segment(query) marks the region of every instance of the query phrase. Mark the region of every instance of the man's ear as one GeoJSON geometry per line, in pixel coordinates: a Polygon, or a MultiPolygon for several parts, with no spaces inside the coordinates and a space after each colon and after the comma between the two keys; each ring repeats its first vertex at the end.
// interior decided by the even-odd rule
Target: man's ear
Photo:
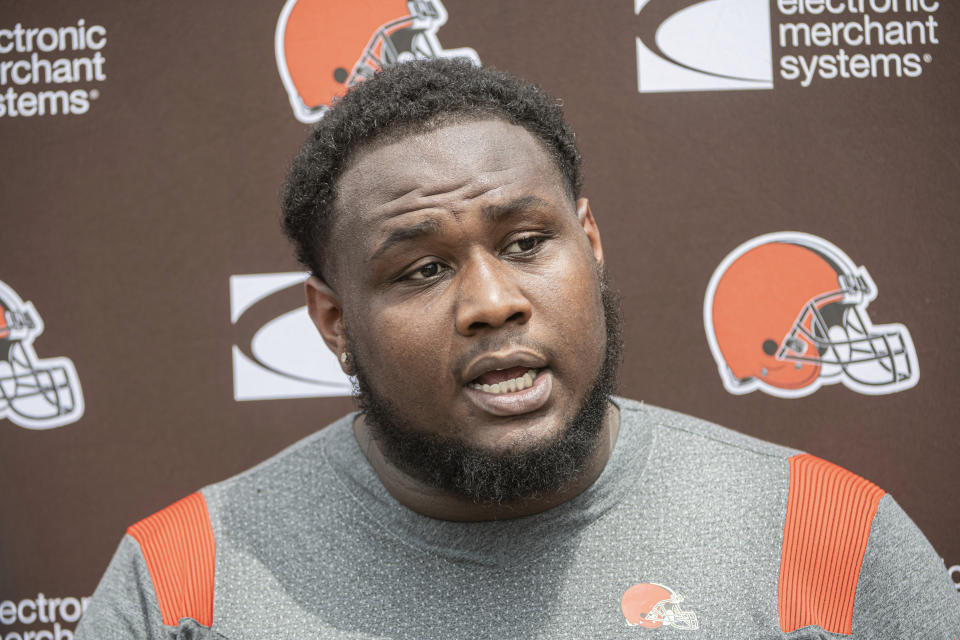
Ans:
{"type": "Polygon", "coordinates": [[[599,265],[603,266],[603,250],[599,230],[590,208],[589,202],[587,198],[581,198],[577,200],[577,217],[590,243],[595,259],[599,265]]]}
{"type": "Polygon", "coordinates": [[[310,276],[305,283],[305,290],[308,312],[325,343],[337,358],[344,372],[351,376],[352,372],[342,356],[347,353],[347,339],[341,303],[332,288],[316,276],[310,276]]]}

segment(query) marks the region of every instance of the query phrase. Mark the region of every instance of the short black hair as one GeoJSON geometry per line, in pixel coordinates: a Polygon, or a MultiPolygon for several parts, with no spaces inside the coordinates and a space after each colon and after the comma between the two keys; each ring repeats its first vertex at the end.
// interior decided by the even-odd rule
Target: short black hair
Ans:
{"type": "Polygon", "coordinates": [[[575,145],[574,134],[564,120],[559,103],[537,87],[502,71],[477,66],[465,59],[430,59],[392,65],[353,87],[336,102],[312,131],[293,162],[282,192],[282,222],[284,231],[294,245],[297,259],[314,274],[322,278],[330,226],[337,200],[337,184],[351,157],[358,149],[376,141],[422,132],[463,120],[495,118],[524,127],[540,142],[552,157],[572,201],[580,196],[580,155],[575,145]]]}

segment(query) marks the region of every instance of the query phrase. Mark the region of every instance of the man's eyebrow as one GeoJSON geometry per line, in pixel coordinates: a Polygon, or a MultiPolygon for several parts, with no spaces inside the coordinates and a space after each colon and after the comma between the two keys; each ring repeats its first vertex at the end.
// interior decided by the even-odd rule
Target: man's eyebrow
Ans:
{"type": "Polygon", "coordinates": [[[521,212],[527,209],[540,207],[549,208],[553,205],[539,197],[532,195],[529,195],[516,198],[506,203],[483,206],[481,212],[489,221],[496,222],[507,216],[521,212]]]}
{"type": "Polygon", "coordinates": [[[414,224],[398,227],[392,230],[387,237],[372,254],[370,259],[375,260],[383,253],[396,244],[416,239],[425,236],[439,234],[442,225],[435,219],[426,219],[414,224]]]}
{"type": "MultiPolygon", "coordinates": [[[[370,260],[375,260],[396,244],[420,238],[426,236],[439,234],[441,227],[441,223],[435,219],[428,218],[417,223],[396,228],[390,231],[387,237],[372,254],[370,260]]],[[[531,208],[541,207],[548,208],[552,205],[538,196],[528,195],[519,197],[505,203],[488,205],[481,208],[481,214],[491,222],[496,222],[504,218],[531,208]]]]}

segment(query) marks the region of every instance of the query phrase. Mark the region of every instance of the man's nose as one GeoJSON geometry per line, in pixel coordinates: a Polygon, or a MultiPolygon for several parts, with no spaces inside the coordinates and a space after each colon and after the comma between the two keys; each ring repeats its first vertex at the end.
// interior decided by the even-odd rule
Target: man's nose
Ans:
{"type": "Polygon", "coordinates": [[[522,324],[528,321],[532,312],[531,302],[523,292],[517,279],[518,273],[510,266],[494,256],[486,255],[473,258],[462,269],[459,275],[457,308],[456,313],[456,329],[461,335],[470,336],[487,329],[498,328],[510,323],[522,324]]]}

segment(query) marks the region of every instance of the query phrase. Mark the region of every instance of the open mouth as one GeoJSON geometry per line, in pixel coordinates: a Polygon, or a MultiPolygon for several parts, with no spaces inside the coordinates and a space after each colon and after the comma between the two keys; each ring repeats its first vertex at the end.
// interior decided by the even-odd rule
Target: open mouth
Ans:
{"type": "Polygon", "coordinates": [[[480,375],[465,385],[466,395],[475,406],[487,413],[498,416],[514,416],[533,412],[543,407],[551,397],[552,383],[552,376],[549,368],[533,368],[518,366],[504,369],[496,369],[480,375]]]}
{"type": "Polygon", "coordinates": [[[512,367],[508,369],[491,371],[479,376],[467,385],[472,389],[493,394],[505,394],[524,390],[533,386],[540,370],[523,367],[512,367]]]}

